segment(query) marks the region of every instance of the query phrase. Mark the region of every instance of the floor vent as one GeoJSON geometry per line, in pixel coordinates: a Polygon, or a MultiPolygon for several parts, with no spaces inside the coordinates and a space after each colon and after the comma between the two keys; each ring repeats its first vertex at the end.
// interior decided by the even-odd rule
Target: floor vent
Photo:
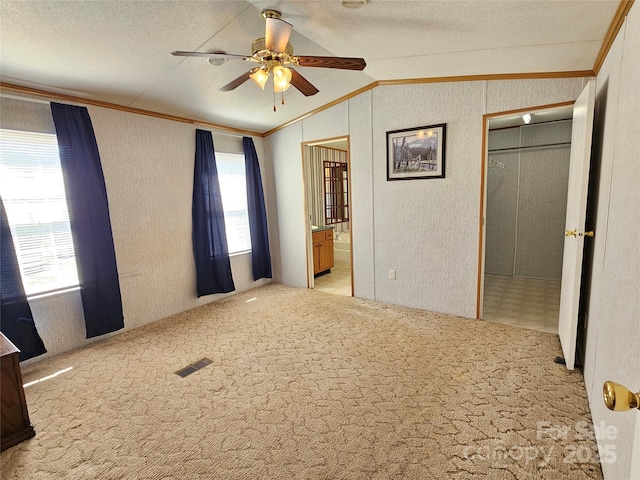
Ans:
{"type": "Polygon", "coordinates": [[[183,378],[203,368],[212,363],[212,359],[204,358],[174,373],[183,378]]]}

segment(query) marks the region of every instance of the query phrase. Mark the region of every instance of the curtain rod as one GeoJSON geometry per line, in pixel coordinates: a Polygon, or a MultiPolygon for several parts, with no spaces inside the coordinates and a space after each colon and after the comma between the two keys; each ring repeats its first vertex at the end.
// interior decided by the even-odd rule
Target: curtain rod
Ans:
{"type": "Polygon", "coordinates": [[[494,153],[507,151],[518,150],[538,148],[542,148],[560,146],[570,146],[572,142],[559,142],[561,143],[556,143],[537,145],[523,146],[517,147],[513,147],[497,149],[492,149],[488,150],[488,153],[494,153]]]}
{"type": "Polygon", "coordinates": [[[0,93],[0,97],[5,98],[19,100],[34,103],[46,104],[48,105],[52,102],[46,100],[36,99],[28,97],[23,97],[21,96],[8,94],[4,93],[0,93]]]}

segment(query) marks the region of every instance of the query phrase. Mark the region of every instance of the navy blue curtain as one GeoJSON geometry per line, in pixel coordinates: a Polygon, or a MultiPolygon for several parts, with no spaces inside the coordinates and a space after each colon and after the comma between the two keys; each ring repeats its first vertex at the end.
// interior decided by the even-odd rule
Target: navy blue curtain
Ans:
{"type": "Polygon", "coordinates": [[[192,238],[196,270],[197,292],[197,297],[217,293],[227,293],[235,290],[229,258],[224,218],[224,213],[219,186],[212,134],[208,131],[196,129],[196,144],[192,212],[192,238]]]}
{"type": "Polygon", "coordinates": [[[0,301],[1,305],[0,318],[0,331],[20,350],[19,359],[21,361],[46,353],[46,349],[37,331],[29,304],[26,297],[7,217],[3,202],[0,197],[0,301]]]}
{"type": "Polygon", "coordinates": [[[272,278],[272,270],[269,243],[266,210],[265,206],[261,175],[258,159],[253,140],[249,137],[243,137],[243,145],[245,157],[245,163],[247,190],[247,199],[252,251],[252,265],[254,281],[263,278],[272,278]]]}
{"type": "Polygon", "coordinates": [[[105,183],[98,149],[90,117],[87,108],[51,102],[51,108],[56,131],[67,200],[71,228],[75,251],[86,329],[86,337],[90,338],[118,330],[124,327],[122,303],[105,183]]]}

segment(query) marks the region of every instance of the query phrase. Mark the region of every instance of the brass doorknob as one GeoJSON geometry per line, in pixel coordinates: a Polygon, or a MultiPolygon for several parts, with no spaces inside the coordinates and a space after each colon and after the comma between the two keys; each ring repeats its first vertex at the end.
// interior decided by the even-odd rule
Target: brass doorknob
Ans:
{"type": "Polygon", "coordinates": [[[640,394],[634,393],[624,386],[611,381],[606,381],[603,386],[603,395],[605,404],[607,408],[613,411],[625,411],[636,408],[640,409],[640,394]]]}
{"type": "Polygon", "coordinates": [[[572,236],[577,236],[577,231],[575,230],[566,230],[565,232],[565,236],[567,237],[572,236]]]}

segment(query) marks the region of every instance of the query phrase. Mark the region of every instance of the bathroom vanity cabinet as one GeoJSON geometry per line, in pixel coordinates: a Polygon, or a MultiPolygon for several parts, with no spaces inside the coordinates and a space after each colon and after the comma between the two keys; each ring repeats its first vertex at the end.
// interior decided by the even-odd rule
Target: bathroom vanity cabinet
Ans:
{"type": "Polygon", "coordinates": [[[326,229],[313,232],[313,248],[314,270],[314,276],[330,270],[334,265],[333,227],[326,229]]]}

